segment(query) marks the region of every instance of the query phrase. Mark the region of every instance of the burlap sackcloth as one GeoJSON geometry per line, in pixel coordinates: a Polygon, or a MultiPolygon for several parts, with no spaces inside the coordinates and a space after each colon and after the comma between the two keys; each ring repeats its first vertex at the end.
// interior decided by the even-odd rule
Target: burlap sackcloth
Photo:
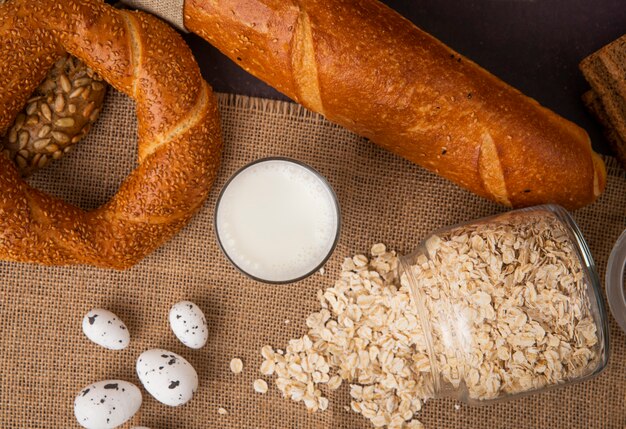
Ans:
{"type": "Polygon", "coordinates": [[[184,0],[122,0],[126,5],[155,15],[167,21],[178,29],[185,32],[187,31],[184,25],[184,15],[183,11],[184,7],[184,0]]]}
{"type": "MultiPolygon", "coordinates": [[[[235,96],[219,95],[226,151],[219,177],[204,208],[180,234],[133,269],[121,273],[83,266],[54,268],[0,262],[0,428],[78,428],[73,416],[73,398],[82,387],[94,381],[118,378],[140,384],[134,371],[136,357],[146,349],[160,347],[179,353],[191,362],[200,376],[200,388],[191,402],[179,408],[164,407],[144,391],[144,403],[133,423],[156,428],[368,428],[369,422],[343,407],[350,403],[347,383],[330,395],[331,405],[328,411],[308,414],[303,406],[282,398],[269,378],[270,391],[263,396],[252,391],[252,382],[259,377],[260,348],[267,343],[279,348],[305,332],[305,316],[319,308],[315,297],[317,289],[332,286],[343,257],[368,250],[372,243],[383,242],[402,252],[411,251],[430,230],[498,212],[503,209],[477,197],[294,104],[235,96]],[[217,246],[212,223],[216,196],[227,178],[242,165],[264,156],[289,156],[310,164],[326,176],[337,191],[344,216],[340,242],[323,275],[317,274],[296,284],[280,286],[266,285],[247,279],[229,264],[217,246]],[[81,331],[82,316],[93,307],[109,308],[126,322],[132,335],[130,348],[122,351],[108,351],[88,341],[81,331]],[[179,343],[169,328],[167,318],[170,306],[183,298],[194,301],[205,311],[210,329],[209,343],[201,350],[191,350],[179,343]],[[229,361],[236,356],[244,360],[244,372],[236,376],[229,371],[229,361]],[[227,409],[228,415],[217,414],[218,406],[227,409]]],[[[425,405],[421,418],[428,428],[623,428],[626,423],[626,337],[611,320],[612,351],[608,369],[593,381],[501,404],[476,408],[465,406],[456,411],[453,400],[431,400],[425,405]]],[[[33,185],[87,209],[107,201],[133,167],[136,154],[136,127],[132,103],[119,93],[111,92],[99,123],[72,156],[68,156],[31,179],[33,185]]],[[[612,158],[608,158],[607,192],[593,205],[575,213],[603,275],[609,251],[626,224],[626,178],[612,158]]]]}

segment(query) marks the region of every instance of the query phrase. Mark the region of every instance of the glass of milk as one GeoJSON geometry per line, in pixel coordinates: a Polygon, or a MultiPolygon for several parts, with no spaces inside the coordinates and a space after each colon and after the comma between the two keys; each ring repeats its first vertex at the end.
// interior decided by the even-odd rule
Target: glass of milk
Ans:
{"type": "Polygon", "coordinates": [[[338,241],[340,228],[340,210],[336,194],[325,178],[310,166],[289,158],[273,157],[258,160],[243,167],[230,178],[219,195],[214,218],[216,234],[222,251],[237,269],[255,280],[267,283],[292,283],[308,277],[323,266],[332,253],[338,241]]]}

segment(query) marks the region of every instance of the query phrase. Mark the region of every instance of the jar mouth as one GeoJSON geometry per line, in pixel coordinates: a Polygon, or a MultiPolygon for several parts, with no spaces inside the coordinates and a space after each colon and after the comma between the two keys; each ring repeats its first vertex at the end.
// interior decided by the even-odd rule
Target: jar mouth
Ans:
{"type": "MultiPolygon", "coordinates": [[[[589,314],[596,326],[598,338],[597,347],[597,356],[590,360],[586,366],[579,368],[581,376],[575,370],[560,382],[499,395],[485,398],[471,397],[465,373],[470,368],[471,357],[468,350],[463,349],[462,343],[446,350],[446,359],[457,359],[458,364],[456,368],[459,382],[443,379],[444,371],[450,370],[440,366],[436,351],[436,341],[442,341],[436,337],[432,328],[431,313],[427,310],[425,301],[426,297],[412,270],[419,255],[423,255],[429,260],[433,258],[428,249],[427,240],[423,240],[413,253],[401,256],[398,264],[399,276],[405,275],[415,307],[417,311],[422,329],[430,363],[434,392],[435,396],[450,396],[451,392],[454,397],[474,405],[480,405],[513,399],[548,390],[560,385],[564,382],[571,384],[588,380],[598,375],[606,368],[610,351],[608,317],[601,291],[600,282],[590,250],[578,226],[570,214],[563,208],[557,205],[550,204],[514,210],[442,228],[430,233],[427,237],[444,236],[453,230],[475,224],[486,224],[504,217],[525,212],[541,213],[542,211],[552,216],[555,221],[562,224],[573,249],[573,255],[579,260],[585,286],[589,314]]],[[[444,328],[449,331],[459,330],[456,326],[444,328]]],[[[455,320],[453,316],[444,316],[448,322],[455,320]]],[[[453,338],[457,341],[462,335],[453,338]]],[[[454,311],[452,304],[449,309],[454,311]]],[[[441,316],[435,315],[435,319],[441,316]]]]}

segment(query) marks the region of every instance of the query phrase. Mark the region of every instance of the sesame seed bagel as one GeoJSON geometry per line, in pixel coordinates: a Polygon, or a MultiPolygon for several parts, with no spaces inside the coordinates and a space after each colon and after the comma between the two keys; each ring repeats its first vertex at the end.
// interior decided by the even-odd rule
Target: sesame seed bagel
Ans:
{"type": "Polygon", "coordinates": [[[205,201],[218,170],[222,144],[217,106],[210,87],[203,79],[191,52],[177,33],[158,19],[142,13],[115,9],[99,0],[10,0],[0,6],[0,96],[0,136],[5,132],[58,57],[66,51],[81,60],[111,85],[135,100],[138,123],[138,166],[128,177],[111,200],[95,210],[86,211],[36,190],[23,181],[15,165],[5,155],[0,155],[0,259],[49,265],[87,264],[105,268],[125,269],[132,266],[169,239],[184,226],[205,201]]]}

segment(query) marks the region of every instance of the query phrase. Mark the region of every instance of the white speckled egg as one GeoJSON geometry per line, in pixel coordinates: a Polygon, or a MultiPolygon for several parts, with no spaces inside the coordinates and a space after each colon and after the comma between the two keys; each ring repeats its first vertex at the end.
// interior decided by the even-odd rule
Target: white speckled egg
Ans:
{"type": "Polygon", "coordinates": [[[113,313],[104,309],[93,309],[83,317],[82,328],[84,333],[88,339],[97,344],[108,349],[115,350],[120,350],[126,348],[130,342],[130,334],[126,326],[121,319],[113,313]]]}
{"type": "Polygon", "coordinates": [[[140,408],[142,401],[140,389],[131,383],[120,380],[108,380],[91,384],[82,389],[74,401],[74,414],[79,424],[88,429],[110,429],[118,427],[131,419],[140,408]]]}
{"type": "Polygon", "coordinates": [[[154,398],[165,405],[174,406],[178,406],[184,404],[190,400],[198,387],[198,377],[196,371],[189,362],[180,356],[172,352],[161,349],[152,349],[146,351],[139,356],[136,367],[138,376],[144,387],[154,398]]]}
{"type": "Polygon", "coordinates": [[[188,301],[181,301],[172,306],[169,313],[169,320],[171,328],[178,339],[185,345],[194,349],[198,349],[202,347],[206,344],[208,337],[207,323],[204,315],[201,309],[195,303],[188,301]]]}

